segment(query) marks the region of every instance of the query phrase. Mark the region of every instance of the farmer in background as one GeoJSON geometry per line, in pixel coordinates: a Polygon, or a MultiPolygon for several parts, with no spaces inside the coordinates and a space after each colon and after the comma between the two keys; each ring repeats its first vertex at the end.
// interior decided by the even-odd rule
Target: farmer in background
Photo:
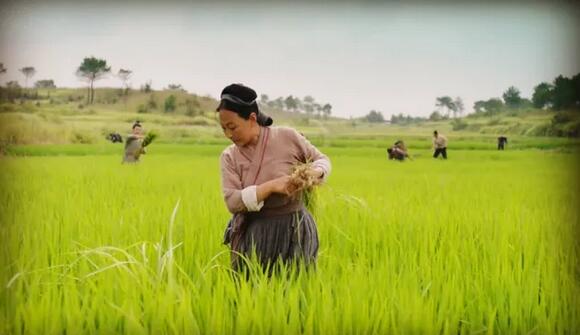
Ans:
{"type": "Polygon", "coordinates": [[[220,159],[222,190],[227,209],[233,214],[224,235],[224,243],[229,244],[232,251],[232,266],[237,272],[245,268],[241,255],[248,257],[255,253],[263,269],[272,270],[272,265],[279,260],[285,263],[301,262],[306,265],[313,265],[316,261],[319,244],[316,224],[311,214],[305,207],[303,193],[304,185],[298,187],[293,173],[297,166],[307,167],[303,171],[313,185],[319,185],[328,177],[331,167],[329,159],[294,129],[283,127],[271,127],[273,120],[259,110],[254,90],[241,84],[233,84],[224,88],[221,94],[221,100],[216,110],[225,136],[234,143],[222,152],[220,159]]]}
{"type": "Polygon", "coordinates": [[[447,146],[447,141],[446,137],[440,134],[439,134],[437,130],[436,129],[433,133],[433,147],[435,151],[434,152],[433,157],[436,158],[441,154],[443,158],[443,159],[447,159],[447,154],[446,150],[447,146]]]}
{"type": "Polygon", "coordinates": [[[387,149],[388,155],[389,160],[396,160],[403,161],[406,159],[404,158],[409,158],[408,152],[406,147],[403,141],[399,140],[394,143],[394,144],[391,148],[387,149]]]}
{"type": "Polygon", "coordinates": [[[502,135],[503,136],[501,136],[497,138],[498,142],[498,150],[504,150],[505,144],[509,143],[508,142],[508,141],[507,137],[506,137],[502,135]]]}
{"type": "Polygon", "coordinates": [[[126,139],[125,146],[125,150],[124,154],[123,163],[134,163],[138,162],[141,154],[145,154],[145,150],[143,146],[143,130],[140,121],[136,121],[132,127],[132,132],[126,139]]]}

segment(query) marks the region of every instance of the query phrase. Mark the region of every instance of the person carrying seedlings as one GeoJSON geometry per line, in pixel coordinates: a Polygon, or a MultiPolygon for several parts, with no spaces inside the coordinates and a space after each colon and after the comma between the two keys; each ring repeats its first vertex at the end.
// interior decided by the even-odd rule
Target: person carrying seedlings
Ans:
{"type": "Polygon", "coordinates": [[[125,148],[124,152],[123,163],[135,163],[139,161],[140,154],[146,154],[145,147],[147,146],[154,140],[156,136],[154,133],[150,133],[145,136],[143,134],[143,130],[140,121],[136,121],[133,125],[131,134],[127,136],[125,144],[125,148]]]}
{"type": "Polygon", "coordinates": [[[443,159],[447,159],[447,151],[446,153],[447,145],[447,138],[439,133],[436,129],[433,133],[433,144],[434,152],[433,157],[436,158],[441,154],[443,158],[443,159]]]}
{"type": "Polygon", "coordinates": [[[222,90],[219,105],[216,110],[219,114],[219,119],[224,135],[234,143],[224,149],[220,158],[222,191],[227,209],[233,214],[224,235],[224,244],[230,245],[232,266],[238,272],[245,268],[242,256],[248,257],[255,253],[263,269],[271,271],[274,264],[279,260],[287,264],[294,262],[301,262],[306,265],[315,265],[319,244],[316,223],[310,212],[305,208],[303,193],[307,188],[320,185],[327,179],[331,170],[330,160],[294,129],[285,127],[272,127],[273,119],[259,111],[256,91],[241,84],[231,84],[222,90]]]}
{"type": "Polygon", "coordinates": [[[395,160],[404,161],[406,157],[407,158],[411,158],[408,154],[407,149],[403,141],[399,140],[394,143],[394,144],[391,148],[387,149],[388,155],[389,160],[395,160]]]}
{"type": "Polygon", "coordinates": [[[503,136],[501,136],[497,138],[498,142],[498,150],[504,150],[505,146],[508,142],[508,141],[507,137],[506,137],[502,135],[503,136]]]}

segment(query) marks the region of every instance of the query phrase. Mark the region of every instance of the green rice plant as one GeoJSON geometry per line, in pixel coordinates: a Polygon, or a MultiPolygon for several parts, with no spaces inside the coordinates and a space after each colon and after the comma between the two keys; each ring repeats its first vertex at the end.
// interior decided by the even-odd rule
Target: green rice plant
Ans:
{"type": "MultiPolygon", "coordinates": [[[[381,147],[321,148],[332,160],[333,170],[325,187],[319,188],[315,213],[320,243],[316,271],[307,271],[298,264],[281,264],[276,276],[268,277],[253,257],[248,258],[250,278],[231,272],[228,248],[220,243],[229,216],[220,191],[219,156],[224,145],[162,144],[142,165],[118,165],[118,148],[112,144],[12,147],[0,162],[0,334],[174,334],[178,333],[197,334],[326,334],[349,333],[390,334],[572,334],[580,332],[580,308],[576,302],[580,293],[577,233],[580,226],[579,202],[576,153],[550,150],[450,150],[447,162],[430,158],[431,150],[410,148],[416,159],[402,164],[388,161],[381,147]]],[[[475,147],[486,143],[473,141],[475,147]]]]}
{"type": "Polygon", "coordinates": [[[149,132],[148,132],[144,138],[142,143],[142,147],[145,147],[152,143],[158,136],[155,132],[151,131],[149,132]]]}

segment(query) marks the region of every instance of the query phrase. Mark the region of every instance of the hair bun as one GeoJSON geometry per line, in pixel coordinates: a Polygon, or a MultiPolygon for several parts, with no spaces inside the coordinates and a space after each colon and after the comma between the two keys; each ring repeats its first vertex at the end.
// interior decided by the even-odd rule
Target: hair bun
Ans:
{"type": "Polygon", "coordinates": [[[268,127],[266,126],[271,126],[273,123],[273,119],[269,116],[260,112],[257,115],[257,123],[261,126],[268,127]]]}

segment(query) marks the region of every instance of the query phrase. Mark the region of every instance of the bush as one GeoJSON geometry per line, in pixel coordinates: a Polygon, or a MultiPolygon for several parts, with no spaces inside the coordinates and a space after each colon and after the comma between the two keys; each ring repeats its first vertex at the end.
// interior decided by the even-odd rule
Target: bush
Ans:
{"type": "Polygon", "coordinates": [[[193,100],[187,99],[185,102],[186,112],[184,113],[188,116],[192,116],[192,117],[202,113],[198,100],[194,98],[193,100]]]}
{"type": "Polygon", "coordinates": [[[144,113],[148,113],[149,111],[147,107],[143,104],[140,104],[137,109],[137,113],[143,114],[144,113]]]}
{"type": "Polygon", "coordinates": [[[468,127],[470,125],[462,119],[455,119],[451,121],[452,129],[453,131],[457,131],[462,130],[468,127]]]}
{"type": "Polygon", "coordinates": [[[489,126],[493,126],[497,125],[502,124],[502,122],[501,118],[493,118],[491,119],[487,122],[488,127],[489,126]]]}
{"type": "Polygon", "coordinates": [[[158,108],[157,107],[157,102],[153,94],[151,94],[149,99],[147,103],[147,109],[149,110],[158,108]]]}
{"type": "Polygon", "coordinates": [[[552,119],[552,124],[554,125],[558,125],[567,123],[572,121],[573,120],[573,116],[571,114],[564,112],[557,112],[552,119]]]}
{"type": "Polygon", "coordinates": [[[176,98],[174,95],[170,95],[165,99],[164,106],[164,111],[167,112],[171,112],[175,111],[176,107],[176,98]]]}
{"type": "Polygon", "coordinates": [[[77,144],[89,144],[94,143],[94,138],[87,134],[75,131],[71,136],[71,142],[77,144]]]}
{"type": "Polygon", "coordinates": [[[476,132],[481,130],[482,126],[482,124],[476,123],[471,123],[473,124],[469,124],[465,129],[467,130],[476,132]]]}
{"type": "Polygon", "coordinates": [[[15,105],[11,104],[3,104],[1,105],[0,106],[0,113],[12,113],[17,111],[15,105]]]}
{"type": "Polygon", "coordinates": [[[562,129],[565,134],[565,136],[572,137],[579,137],[580,135],[580,121],[574,121],[576,122],[571,122],[565,125],[562,129]]]}
{"type": "Polygon", "coordinates": [[[216,124],[213,122],[204,117],[198,116],[193,118],[192,123],[193,125],[204,126],[208,126],[216,124]]]}

